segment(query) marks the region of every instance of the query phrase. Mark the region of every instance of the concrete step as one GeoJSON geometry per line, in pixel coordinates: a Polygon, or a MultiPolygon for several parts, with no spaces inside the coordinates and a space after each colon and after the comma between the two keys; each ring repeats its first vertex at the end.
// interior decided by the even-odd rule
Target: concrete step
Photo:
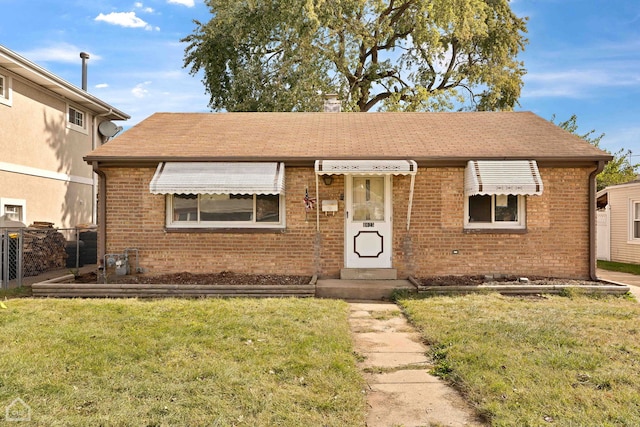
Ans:
{"type": "Polygon", "coordinates": [[[416,291],[415,286],[407,280],[353,280],[331,279],[319,279],[316,284],[316,297],[325,298],[351,300],[389,300],[394,290],[399,289],[406,289],[412,291],[416,291]]]}
{"type": "Polygon", "coordinates": [[[390,268],[342,268],[340,274],[340,278],[344,280],[397,280],[397,270],[390,268]]]}

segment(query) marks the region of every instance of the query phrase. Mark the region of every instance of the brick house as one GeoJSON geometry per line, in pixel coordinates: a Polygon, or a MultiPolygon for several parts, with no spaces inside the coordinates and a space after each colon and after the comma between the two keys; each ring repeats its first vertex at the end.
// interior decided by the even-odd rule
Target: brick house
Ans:
{"type": "Polygon", "coordinates": [[[156,113],[84,158],[100,174],[99,251],[118,254],[127,248],[139,249],[141,267],[150,273],[227,271],[260,273],[315,274],[322,278],[339,277],[344,269],[379,268],[397,272],[398,277],[418,276],[497,274],[575,278],[595,278],[595,177],[611,156],[530,112],[471,112],[451,113],[156,113]]]}

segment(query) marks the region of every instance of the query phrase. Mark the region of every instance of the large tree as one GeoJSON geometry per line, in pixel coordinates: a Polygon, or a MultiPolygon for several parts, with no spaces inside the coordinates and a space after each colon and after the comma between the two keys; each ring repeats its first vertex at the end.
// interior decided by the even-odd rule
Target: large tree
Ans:
{"type": "Polygon", "coordinates": [[[431,111],[457,108],[479,110],[510,110],[517,104],[525,71],[517,56],[525,44],[526,20],[515,15],[509,5],[509,0],[205,0],[213,17],[206,23],[197,21],[194,33],[182,39],[186,44],[184,63],[193,75],[203,70],[205,89],[210,95],[210,107],[216,110],[239,111],[317,111],[322,107],[321,93],[338,93],[347,111],[368,111],[372,109],[395,111],[431,111]]]}
{"type": "MultiPolygon", "coordinates": [[[[611,185],[626,183],[631,181],[637,178],[637,174],[640,169],[640,164],[633,164],[631,161],[631,150],[625,149],[621,149],[612,154],[613,159],[607,163],[603,171],[596,176],[597,186],[597,191],[611,185]]],[[[604,133],[597,135],[593,129],[583,135],[578,132],[577,117],[574,113],[568,120],[556,124],[560,127],[580,137],[594,146],[601,149],[600,142],[605,135],[604,133]]],[[[551,122],[555,123],[555,115],[551,117],[551,122]]]]}

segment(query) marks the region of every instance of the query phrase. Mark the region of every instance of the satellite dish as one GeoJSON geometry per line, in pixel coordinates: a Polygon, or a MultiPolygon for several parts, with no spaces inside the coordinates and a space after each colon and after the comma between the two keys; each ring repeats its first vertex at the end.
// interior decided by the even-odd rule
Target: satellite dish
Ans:
{"type": "Polygon", "coordinates": [[[121,126],[116,126],[113,122],[109,121],[104,121],[99,124],[98,129],[100,133],[104,136],[108,137],[112,137],[114,136],[123,129],[121,126]]]}

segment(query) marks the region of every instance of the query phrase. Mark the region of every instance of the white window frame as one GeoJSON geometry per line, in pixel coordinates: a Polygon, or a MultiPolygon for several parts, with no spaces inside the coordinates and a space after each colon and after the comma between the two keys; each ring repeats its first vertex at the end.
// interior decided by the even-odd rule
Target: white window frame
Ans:
{"type": "Polygon", "coordinates": [[[8,106],[12,106],[12,81],[11,77],[6,75],[0,74],[0,81],[2,82],[0,90],[0,103],[8,106]]]}
{"type": "Polygon", "coordinates": [[[495,201],[496,195],[491,195],[491,222],[473,222],[469,221],[469,200],[472,195],[466,195],[464,199],[464,229],[476,230],[474,229],[483,230],[497,229],[504,230],[521,230],[526,229],[526,195],[517,195],[518,221],[495,221],[495,201]]]}
{"type": "Polygon", "coordinates": [[[86,111],[79,108],[72,104],[66,104],[66,116],[67,128],[73,130],[86,134],[88,134],[88,126],[87,124],[88,120],[88,116],[86,111]],[[74,112],[82,114],[82,125],[78,125],[75,121],[71,121],[70,114],[72,108],[74,112]]]}
{"type": "MultiPolygon", "coordinates": [[[[174,194],[166,194],[166,227],[169,229],[284,229],[286,226],[285,215],[286,211],[285,198],[284,194],[279,194],[279,222],[257,222],[255,213],[256,211],[256,205],[257,195],[253,193],[253,213],[251,221],[177,221],[173,220],[173,207],[174,194]]],[[[198,202],[201,196],[198,195],[198,202]]]]}
{"type": "Polygon", "coordinates": [[[636,206],[640,206],[640,199],[629,199],[629,243],[640,244],[640,236],[636,237],[634,234],[634,230],[635,230],[634,226],[636,222],[640,223],[640,216],[638,217],[635,216],[636,212],[636,206]]]}
{"type": "Polygon", "coordinates": [[[26,208],[27,204],[25,199],[21,199],[9,198],[0,197],[0,216],[4,216],[7,212],[6,213],[5,209],[7,205],[12,206],[21,206],[21,218],[18,220],[26,224],[27,213],[26,208]]]}

